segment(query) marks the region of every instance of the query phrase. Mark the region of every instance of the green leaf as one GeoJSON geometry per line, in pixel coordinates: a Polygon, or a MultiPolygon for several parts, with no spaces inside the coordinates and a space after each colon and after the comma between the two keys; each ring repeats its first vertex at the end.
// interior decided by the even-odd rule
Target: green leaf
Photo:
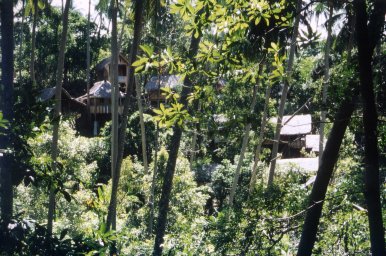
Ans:
{"type": "Polygon", "coordinates": [[[106,223],[102,222],[100,227],[98,231],[102,234],[104,234],[106,232],[107,228],[107,227],[106,223]]]}
{"type": "Polygon", "coordinates": [[[0,127],[6,129],[8,124],[8,121],[3,118],[3,114],[0,110],[0,127]]]}
{"type": "Polygon", "coordinates": [[[163,113],[161,110],[157,109],[153,109],[153,112],[158,115],[162,115],[163,113]]]}
{"type": "Polygon", "coordinates": [[[141,58],[139,59],[132,64],[132,66],[136,67],[141,66],[146,63],[148,63],[146,62],[150,59],[148,58],[141,58]]]}
{"type": "Polygon", "coordinates": [[[154,51],[153,47],[152,47],[148,45],[141,45],[140,48],[146,53],[148,57],[151,57],[152,56],[154,51]]]}
{"type": "Polygon", "coordinates": [[[161,111],[164,112],[165,112],[165,109],[164,104],[161,103],[160,106],[161,111]]]}
{"type": "Polygon", "coordinates": [[[44,9],[45,8],[45,4],[44,1],[40,0],[38,1],[38,5],[39,9],[44,9]]]}
{"type": "Polygon", "coordinates": [[[194,37],[197,38],[198,38],[200,34],[198,29],[195,29],[194,37]]]}
{"type": "Polygon", "coordinates": [[[267,26],[269,26],[270,23],[268,18],[264,18],[265,21],[267,26]]]}

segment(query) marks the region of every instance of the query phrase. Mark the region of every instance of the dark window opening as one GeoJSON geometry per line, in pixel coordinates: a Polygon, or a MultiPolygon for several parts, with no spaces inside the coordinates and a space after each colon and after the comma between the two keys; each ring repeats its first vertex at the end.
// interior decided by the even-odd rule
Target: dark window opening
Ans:
{"type": "Polygon", "coordinates": [[[127,76],[127,69],[126,65],[119,65],[118,68],[118,76],[127,76]]]}

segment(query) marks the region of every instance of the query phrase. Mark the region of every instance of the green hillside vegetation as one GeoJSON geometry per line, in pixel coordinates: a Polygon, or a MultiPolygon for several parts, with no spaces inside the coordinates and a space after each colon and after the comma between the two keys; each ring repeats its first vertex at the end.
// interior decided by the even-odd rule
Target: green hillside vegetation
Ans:
{"type": "Polygon", "coordinates": [[[62,0],[59,7],[46,0],[2,0],[0,4],[1,24],[0,144],[0,255],[179,255],[385,255],[386,188],[385,184],[386,162],[386,1],[219,0],[111,0],[87,1],[88,13],[78,12],[80,1],[62,0]]]}

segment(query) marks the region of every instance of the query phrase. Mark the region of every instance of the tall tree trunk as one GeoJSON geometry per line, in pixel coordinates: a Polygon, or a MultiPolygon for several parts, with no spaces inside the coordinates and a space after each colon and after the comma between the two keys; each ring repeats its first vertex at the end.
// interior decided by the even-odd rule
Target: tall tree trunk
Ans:
{"type": "MultiPolygon", "coordinates": [[[[378,116],[375,101],[373,78],[372,63],[374,48],[371,48],[369,34],[373,32],[369,30],[367,23],[368,19],[366,8],[366,2],[363,0],[355,0],[354,4],[356,16],[356,30],[358,49],[359,73],[361,91],[363,102],[363,123],[365,135],[365,150],[364,154],[365,174],[365,196],[368,210],[368,214],[370,233],[371,250],[373,255],[386,255],[383,223],[382,214],[382,208],[380,200],[379,160],[378,144],[377,137],[377,124],[378,116]]],[[[378,1],[380,6],[375,5],[375,8],[379,7],[383,12],[380,13],[383,23],[385,18],[386,4],[384,1],[378,1]]]]}
{"type": "Polygon", "coordinates": [[[279,145],[280,135],[280,131],[282,127],[282,121],[284,113],[285,104],[289,87],[289,80],[292,75],[292,71],[295,54],[297,35],[298,37],[298,31],[300,18],[300,14],[302,5],[302,0],[298,0],[296,7],[296,15],[294,23],[288,60],[286,72],[289,78],[284,81],[281,97],[279,105],[278,115],[274,138],[273,147],[271,155],[271,159],[270,166],[268,181],[268,187],[271,187],[273,184],[273,180],[274,176],[279,145]]]}
{"type": "Polygon", "coordinates": [[[344,101],[337,114],[323,154],[321,163],[319,166],[316,178],[309,199],[308,209],[303,227],[301,238],[298,249],[297,255],[302,256],[311,255],[316,238],[317,230],[326,193],[331,176],[339,155],[339,150],[347,127],[355,107],[355,98],[350,97],[344,101]]]}
{"type": "Polygon", "coordinates": [[[196,127],[200,124],[195,124],[195,127],[193,128],[192,135],[192,143],[190,151],[190,158],[189,162],[190,166],[190,170],[193,171],[193,165],[196,159],[196,155],[197,137],[198,129],[196,127]]]}
{"type": "MultiPolygon", "coordinates": [[[[116,230],[116,195],[118,190],[117,171],[116,166],[117,168],[118,142],[118,110],[119,96],[118,73],[118,44],[117,21],[117,13],[118,11],[117,0],[111,0],[110,6],[111,12],[112,33],[111,42],[111,64],[110,69],[112,89],[111,102],[112,115],[111,138],[111,166],[112,186],[112,190],[111,194],[114,194],[115,200],[114,198],[115,203],[113,207],[109,207],[108,217],[107,222],[108,230],[111,224],[111,230],[116,230]]],[[[112,198],[110,202],[111,204],[112,198]]]]}
{"type": "MultiPolygon", "coordinates": [[[[8,128],[6,129],[0,128],[0,149],[12,149],[11,133],[11,129],[13,125],[13,120],[14,116],[13,109],[13,97],[14,91],[13,84],[14,62],[14,51],[13,9],[13,0],[3,0],[0,5],[1,21],[1,72],[0,101],[0,110],[3,114],[4,119],[8,121],[8,128]]],[[[12,160],[11,154],[5,152],[4,156],[0,156],[0,201],[2,225],[0,229],[6,229],[11,219],[13,212],[12,164],[11,166],[12,160]]]]}
{"type": "MultiPolygon", "coordinates": [[[[159,214],[157,220],[156,234],[153,252],[153,256],[161,256],[163,248],[160,246],[163,242],[166,229],[167,220],[167,216],[169,208],[170,196],[172,188],[173,179],[179,150],[182,133],[182,128],[176,124],[173,129],[173,134],[170,141],[169,148],[169,156],[166,167],[166,172],[163,181],[161,197],[159,203],[159,214]]],[[[196,56],[201,38],[201,33],[198,38],[194,38],[194,33],[191,38],[190,49],[189,47],[188,57],[192,59],[196,56]]],[[[188,77],[186,77],[183,82],[184,86],[181,95],[181,102],[185,107],[187,104],[187,98],[188,94],[191,90],[192,84],[188,77]]]]}
{"type": "Polygon", "coordinates": [[[143,8],[143,1],[139,0],[135,0],[134,29],[134,33],[132,46],[129,61],[128,84],[126,89],[126,93],[124,101],[124,107],[121,120],[121,125],[119,131],[119,136],[118,153],[114,172],[114,176],[112,180],[112,189],[107,219],[107,224],[108,230],[112,224],[113,216],[115,214],[117,201],[116,201],[118,185],[119,184],[120,172],[123,156],[124,144],[126,137],[126,131],[129,112],[135,79],[134,76],[134,67],[132,67],[132,63],[136,60],[140,41],[141,39],[142,26],[143,8]]]}
{"type": "MultiPolygon", "coordinates": [[[[198,121],[197,123],[194,124],[192,139],[192,142],[190,156],[190,162],[189,160],[190,166],[190,170],[193,171],[193,165],[196,159],[196,154],[197,138],[197,134],[198,134],[200,129],[200,125],[198,121]]],[[[201,111],[201,107],[199,103],[196,106],[197,111],[199,112],[201,111]]]]}
{"type": "Polygon", "coordinates": [[[144,119],[143,108],[141,96],[142,93],[141,92],[140,84],[136,81],[135,80],[136,92],[137,101],[139,112],[140,124],[141,134],[142,152],[143,158],[144,170],[145,174],[148,174],[148,167],[147,148],[146,135],[144,119]]]}
{"type": "Polygon", "coordinates": [[[351,60],[352,56],[352,50],[354,43],[354,39],[355,27],[356,19],[354,15],[355,14],[350,13],[349,9],[347,12],[348,14],[349,29],[350,33],[347,45],[347,59],[350,60],[351,60]]]}
{"type": "Polygon", "coordinates": [[[22,11],[21,9],[22,15],[21,26],[20,33],[20,37],[19,54],[18,58],[19,72],[19,79],[21,79],[22,73],[22,68],[23,64],[21,63],[23,62],[22,55],[24,38],[24,34],[25,16],[25,0],[22,0],[22,11]]]}
{"type": "Polygon", "coordinates": [[[103,17],[102,13],[99,13],[99,17],[100,19],[98,29],[97,36],[97,40],[99,41],[101,37],[101,31],[103,24],[103,17]]]}
{"type": "MultiPolygon", "coordinates": [[[[151,235],[153,230],[154,214],[154,207],[155,193],[156,181],[158,170],[158,162],[159,140],[159,133],[160,129],[159,127],[159,123],[157,122],[156,126],[155,143],[153,167],[154,166],[152,177],[151,188],[149,202],[150,214],[149,218],[148,233],[149,237],[151,235]]],[[[161,68],[159,65],[158,72],[158,82],[157,95],[157,105],[158,109],[160,107],[160,103],[161,73],[161,68]]],[[[161,50],[159,47],[159,56],[159,60],[161,60],[161,50]]]]}
{"type": "Polygon", "coordinates": [[[35,70],[35,59],[36,39],[36,31],[38,16],[38,0],[34,0],[33,5],[34,5],[33,10],[34,10],[33,17],[32,33],[31,40],[32,40],[31,45],[31,49],[30,68],[30,76],[32,83],[32,87],[35,87],[36,85],[35,70]]]}
{"type": "MultiPolygon", "coordinates": [[[[249,122],[246,126],[244,132],[240,154],[235,172],[233,179],[232,186],[230,191],[229,202],[229,206],[232,207],[237,186],[240,174],[240,171],[243,164],[244,157],[248,143],[249,139],[249,135],[251,127],[251,123],[249,122]]],[[[249,111],[250,114],[253,114],[256,106],[257,100],[257,94],[258,88],[260,85],[260,79],[264,65],[260,63],[259,67],[258,76],[256,83],[253,88],[253,96],[249,111]]]]}
{"type": "Polygon", "coordinates": [[[87,86],[86,84],[87,90],[87,123],[89,124],[91,123],[90,108],[90,85],[91,81],[90,76],[90,64],[91,60],[90,55],[90,19],[91,11],[90,13],[91,5],[91,0],[89,0],[88,7],[88,14],[87,33],[87,40],[86,59],[86,80],[87,86]]]}
{"type": "Polygon", "coordinates": [[[271,85],[267,85],[265,96],[265,101],[262,120],[261,123],[260,131],[259,135],[258,144],[256,148],[254,158],[254,162],[251,174],[251,178],[249,186],[249,195],[251,195],[255,186],[257,178],[257,166],[260,160],[260,157],[262,145],[264,138],[266,123],[267,123],[268,109],[269,102],[271,91],[271,85]]]}
{"type": "Polygon", "coordinates": [[[122,45],[124,32],[124,28],[126,23],[127,15],[127,9],[125,9],[124,15],[123,17],[121,30],[119,35],[118,46],[119,52],[121,52],[122,45]]]}
{"type": "MultiPolygon", "coordinates": [[[[59,134],[59,128],[61,116],[61,102],[62,82],[63,78],[64,62],[68,29],[68,19],[70,3],[71,0],[66,0],[62,21],[63,27],[61,37],[56,75],[55,103],[53,122],[53,133],[51,150],[52,168],[52,172],[56,173],[57,169],[58,144],[59,134]]],[[[55,190],[56,188],[52,186],[50,189],[49,202],[48,208],[47,227],[48,236],[52,236],[53,221],[54,217],[55,201],[55,190]]]]}
{"type": "Polygon", "coordinates": [[[159,126],[157,122],[155,141],[155,151],[153,164],[154,166],[152,177],[151,187],[149,201],[150,214],[149,215],[148,233],[149,237],[151,235],[153,230],[154,214],[154,203],[155,193],[156,179],[158,171],[158,161],[159,141],[159,126]]]}
{"type": "Polygon", "coordinates": [[[322,104],[321,119],[319,131],[320,136],[319,143],[319,165],[321,164],[322,154],[323,154],[324,142],[324,130],[326,119],[326,102],[328,94],[328,88],[330,77],[330,71],[329,73],[330,65],[329,58],[331,46],[332,33],[332,29],[333,5],[332,1],[328,1],[329,9],[329,17],[327,21],[327,36],[325,48],[324,63],[324,74],[323,83],[322,104]]]}
{"type": "MultiPolygon", "coordinates": [[[[151,188],[149,200],[149,208],[150,212],[148,228],[148,235],[150,236],[153,230],[154,214],[154,208],[155,193],[156,181],[158,170],[158,162],[159,140],[159,124],[157,121],[156,127],[154,156],[153,167],[153,171],[151,184],[151,188]]],[[[160,65],[161,59],[161,33],[157,26],[161,25],[160,2],[156,0],[156,11],[155,32],[157,33],[158,63],[158,71],[157,69],[158,74],[157,97],[157,107],[160,108],[161,80],[161,63],[160,65]]]]}

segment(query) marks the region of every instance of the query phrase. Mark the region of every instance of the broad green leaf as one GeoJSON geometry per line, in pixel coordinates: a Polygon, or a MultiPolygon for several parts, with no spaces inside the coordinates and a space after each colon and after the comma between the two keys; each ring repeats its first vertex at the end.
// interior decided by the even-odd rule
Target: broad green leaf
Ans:
{"type": "Polygon", "coordinates": [[[140,48],[146,53],[148,57],[151,57],[152,56],[154,51],[153,47],[152,47],[148,45],[141,45],[140,48]]]}

